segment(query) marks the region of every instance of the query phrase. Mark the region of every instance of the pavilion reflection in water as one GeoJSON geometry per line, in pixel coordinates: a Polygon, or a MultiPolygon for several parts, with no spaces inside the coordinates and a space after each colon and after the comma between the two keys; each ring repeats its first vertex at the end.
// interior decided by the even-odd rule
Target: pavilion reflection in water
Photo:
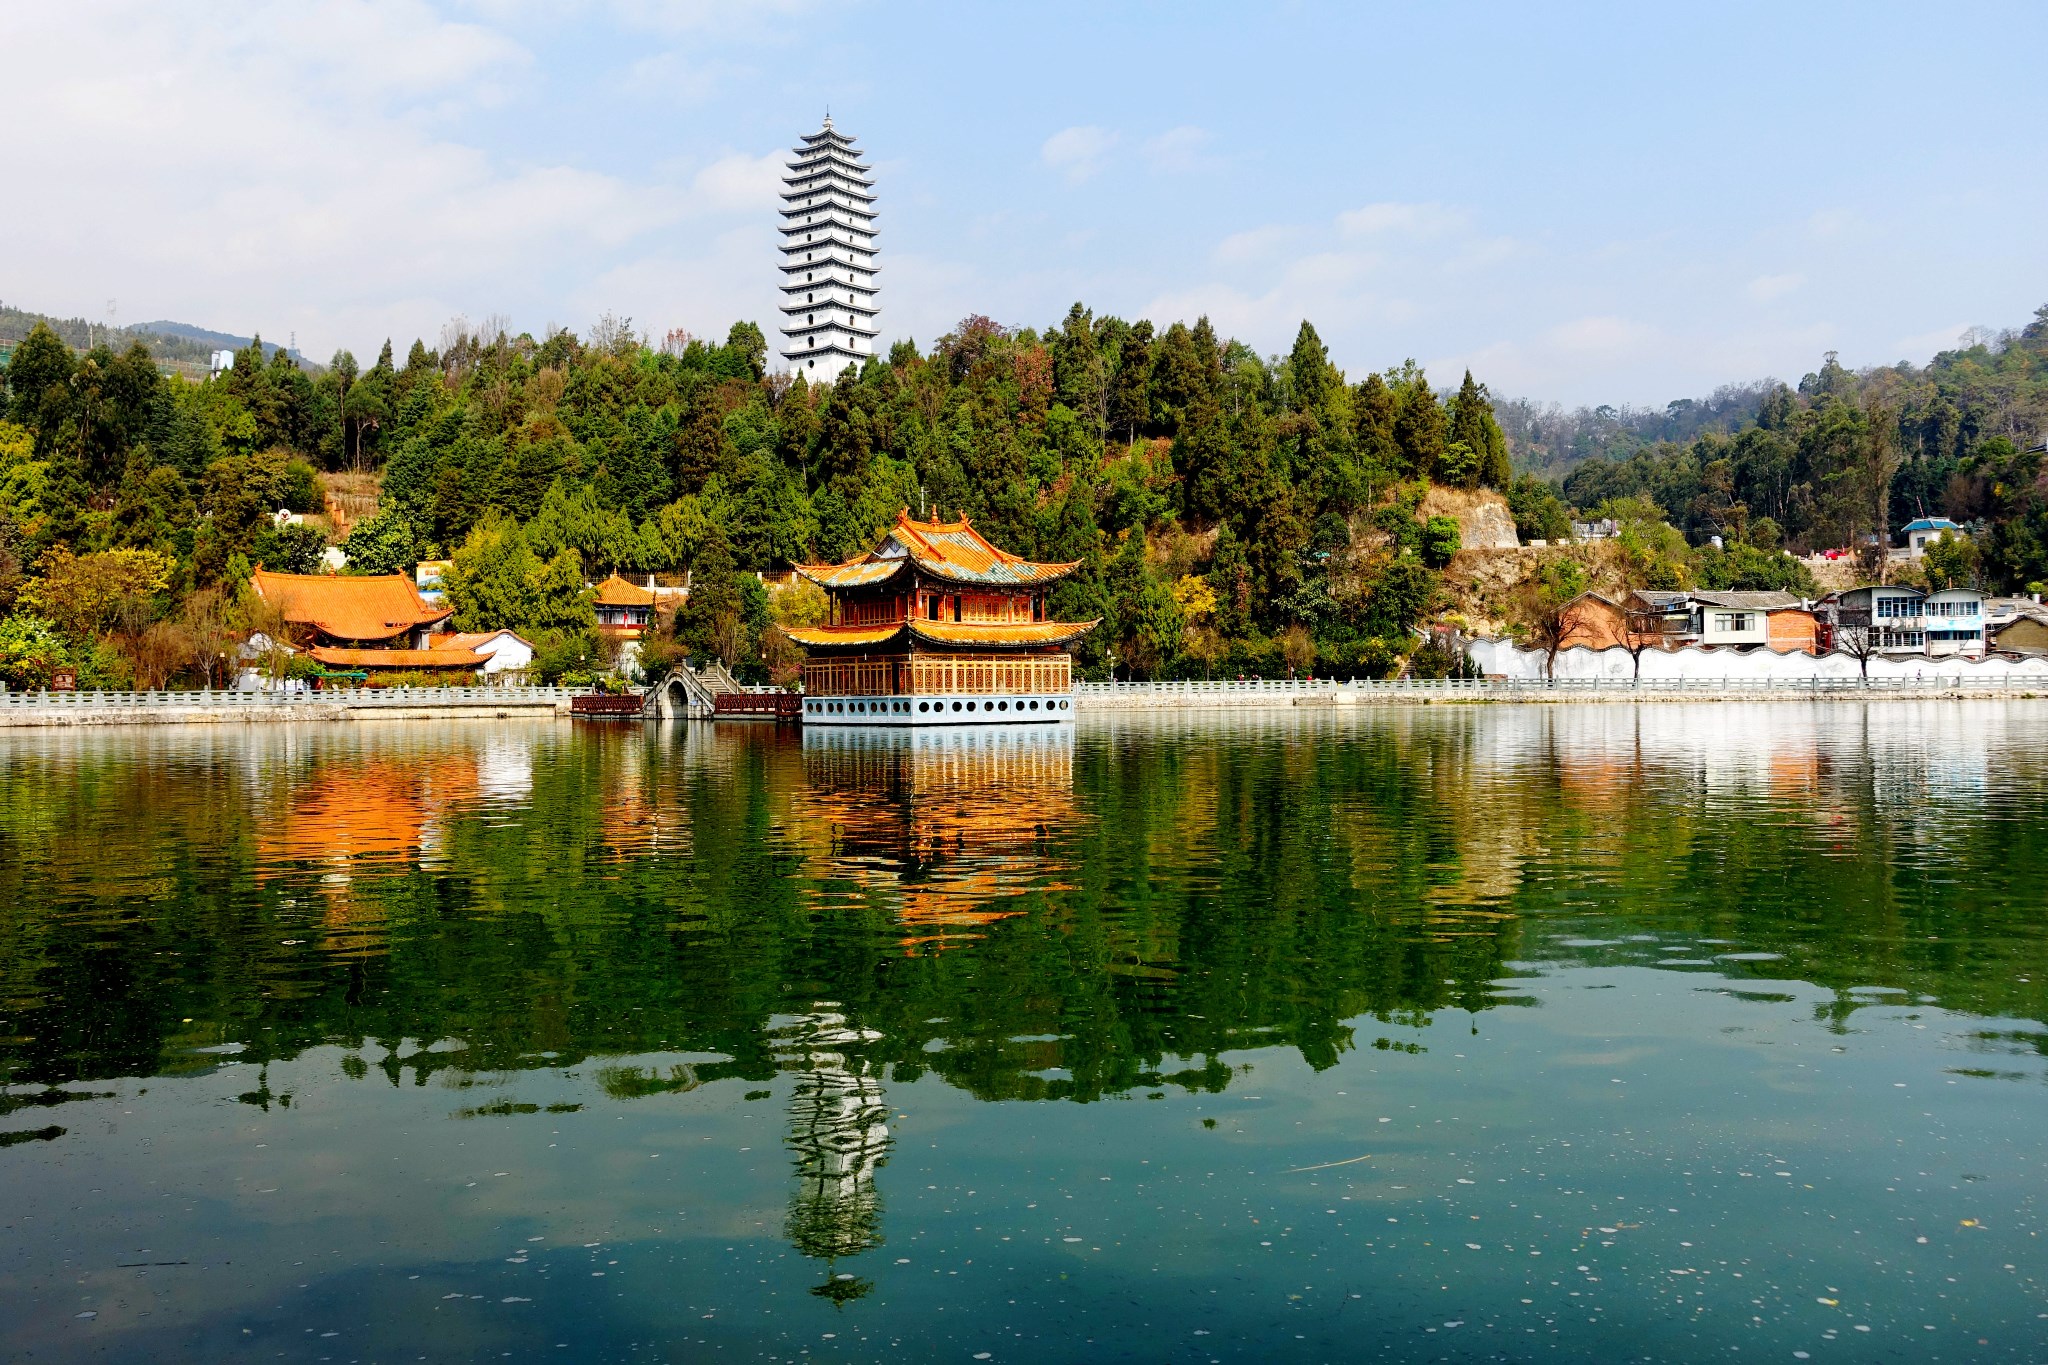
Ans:
{"type": "MultiPolygon", "coordinates": [[[[805,783],[797,794],[794,832],[806,850],[811,881],[819,885],[852,883],[854,897],[883,896],[883,906],[903,928],[906,951],[936,951],[1023,910],[1017,899],[1027,891],[1051,889],[1062,867],[1053,845],[1078,819],[1073,790],[1073,731],[1066,726],[1015,725],[954,729],[807,729],[802,744],[805,783]]],[[[860,1297],[872,1284],[835,1266],[882,1243],[882,1206],[875,1175],[891,1149],[884,1067],[863,1054],[881,1035],[850,1024],[834,1001],[819,1001],[806,1013],[782,1020],[776,1032],[779,1068],[793,1075],[787,1140],[797,1177],[785,1231],[798,1251],[834,1266],[834,1274],[811,1292],[837,1301],[860,1297]]]]}
{"type": "Polygon", "coordinates": [[[797,803],[797,825],[816,885],[852,884],[857,898],[878,894],[905,931],[904,948],[943,947],[974,937],[986,926],[1023,911],[1016,899],[1027,892],[1054,890],[1067,866],[1059,850],[1079,816],[1073,785],[1074,737],[1070,727],[1010,725],[952,729],[807,729],[803,737],[805,782],[797,803]]]}

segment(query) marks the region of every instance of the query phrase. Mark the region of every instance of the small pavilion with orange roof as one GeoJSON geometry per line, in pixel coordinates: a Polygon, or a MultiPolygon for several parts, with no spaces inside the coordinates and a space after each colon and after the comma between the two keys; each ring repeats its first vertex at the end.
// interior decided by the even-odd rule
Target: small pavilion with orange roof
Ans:
{"type": "Polygon", "coordinates": [[[822,625],[786,628],[788,636],[811,654],[804,667],[804,720],[820,724],[881,724],[988,723],[1071,720],[1071,657],[1065,649],[1098,623],[1049,620],[1046,595],[1079,564],[1029,561],[993,546],[963,517],[957,522],[921,522],[904,510],[874,550],[838,565],[796,565],[796,572],[824,589],[831,606],[822,625]]]}
{"type": "Polygon", "coordinates": [[[624,639],[639,639],[653,623],[658,594],[652,588],[636,585],[615,572],[595,587],[594,604],[600,632],[624,639]]]}

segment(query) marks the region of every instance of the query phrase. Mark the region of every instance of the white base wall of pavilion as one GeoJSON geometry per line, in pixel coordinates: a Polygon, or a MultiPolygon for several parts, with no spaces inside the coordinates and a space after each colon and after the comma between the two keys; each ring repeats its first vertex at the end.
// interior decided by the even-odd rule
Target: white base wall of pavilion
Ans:
{"type": "Polygon", "coordinates": [[[972,696],[805,696],[802,721],[808,726],[918,727],[1071,723],[1074,717],[1072,694],[979,694],[972,696]]]}

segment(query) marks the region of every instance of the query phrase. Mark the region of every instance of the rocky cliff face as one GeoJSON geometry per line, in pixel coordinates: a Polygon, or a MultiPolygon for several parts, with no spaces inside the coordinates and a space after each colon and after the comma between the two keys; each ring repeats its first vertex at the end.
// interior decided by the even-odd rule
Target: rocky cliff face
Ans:
{"type": "Polygon", "coordinates": [[[1467,490],[1435,485],[1424,498],[1419,509],[1421,517],[1450,516],[1459,522],[1463,549],[1513,549],[1519,545],[1513,517],[1503,496],[1490,490],[1467,490]]]}

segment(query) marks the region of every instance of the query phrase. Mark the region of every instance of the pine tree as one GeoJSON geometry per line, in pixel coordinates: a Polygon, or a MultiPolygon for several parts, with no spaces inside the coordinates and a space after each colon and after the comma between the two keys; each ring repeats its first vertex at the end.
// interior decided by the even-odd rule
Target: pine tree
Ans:
{"type": "Polygon", "coordinates": [[[1150,408],[1152,425],[1168,434],[1177,436],[1181,432],[1184,416],[1192,406],[1208,396],[1209,388],[1192,335],[1184,324],[1174,323],[1167,331],[1157,348],[1150,379],[1150,408]]]}
{"type": "Polygon", "coordinates": [[[1358,456],[1367,485],[1367,501],[1379,483],[1392,476],[1401,464],[1402,456],[1396,432],[1399,407],[1397,398],[1378,373],[1372,373],[1356,389],[1353,405],[1358,456]]]}
{"type": "Polygon", "coordinates": [[[1301,324],[1289,358],[1289,372],[1292,384],[1293,410],[1305,413],[1319,413],[1325,405],[1329,388],[1334,381],[1334,374],[1328,360],[1327,351],[1312,325],[1305,319],[1301,324]]]}
{"type": "Polygon", "coordinates": [[[1397,414],[1394,433],[1407,473],[1413,476],[1424,476],[1432,473],[1439,467],[1446,445],[1446,415],[1421,371],[1416,371],[1408,384],[1397,414]]]}
{"type": "Polygon", "coordinates": [[[1112,381],[1109,399],[1109,424],[1112,429],[1123,432],[1127,441],[1134,442],[1149,418],[1148,400],[1151,365],[1151,323],[1142,321],[1128,332],[1121,345],[1118,365],[1112,381]]]}
{"type": "Polygon", "coordinates": [[[1469,468],[1458,482],[1476,484],[1503,490],[1512,484],[1512,470],[1506,440],[1494,415],[1484,386],[1477,384],[1468,368],[1458,394],[1452,402],[1449,438],[1451,445],[1463,445],[1470,453],[1469,468]]]}

